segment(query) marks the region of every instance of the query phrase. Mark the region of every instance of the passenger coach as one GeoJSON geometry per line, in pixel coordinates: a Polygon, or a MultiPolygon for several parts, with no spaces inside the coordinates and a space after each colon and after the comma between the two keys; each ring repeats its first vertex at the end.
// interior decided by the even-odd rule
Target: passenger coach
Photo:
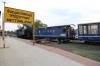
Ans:
{"type": "Polygon", "coordinates": [[[91,42],[100,42],[100,22],[93,22],[95,23],[90,23],[78,24],[78,40],[82,40],[86,43],[91,42]]]}
{"type": "Polygon", "coordinates": [[[36,28],[35,31],[35,37],[37,38],[41,38],[39,39],[44,38],[57,39],[58,39],[59,42],[63,41],[66,42],[64,41],[69,41],[75,37],[75,35],[74,28],[72,26],[74,25],[63,25],[59,26],[55,26],[43,28],[36,28]]]}

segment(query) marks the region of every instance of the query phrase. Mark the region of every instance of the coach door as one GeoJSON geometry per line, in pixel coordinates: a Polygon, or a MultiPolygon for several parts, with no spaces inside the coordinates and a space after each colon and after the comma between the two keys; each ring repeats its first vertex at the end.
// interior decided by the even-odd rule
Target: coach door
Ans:
{"type": "Polygon", "coordinates": [[[83,26],[82,25],[78,25],[78,38],[79,40],[83,40],[83,26]]]}
{"type": "Polygon", "coordinates": [[[72,37],[71,36],[71,27],[69,26],[70,27],[66,27],[68,28],[67,32],[68,34],[68,38],[72,37]]]}

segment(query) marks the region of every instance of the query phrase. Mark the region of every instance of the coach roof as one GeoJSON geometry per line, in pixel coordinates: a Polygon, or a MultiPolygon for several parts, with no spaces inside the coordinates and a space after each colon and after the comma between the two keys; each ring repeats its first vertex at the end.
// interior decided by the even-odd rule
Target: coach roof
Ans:
{"type": "Polygon", "coordinates": [[[85,23],[80,23],[77,25],[88,24],[96,24],[100,23],[100,22],[83,22],[85,23]]]}

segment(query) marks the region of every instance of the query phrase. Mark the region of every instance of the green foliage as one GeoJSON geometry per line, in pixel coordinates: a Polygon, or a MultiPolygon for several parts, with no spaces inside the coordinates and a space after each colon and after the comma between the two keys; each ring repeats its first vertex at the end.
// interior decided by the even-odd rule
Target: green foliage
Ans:
{"type": "Polygon", "coordinates": [[[11,33],[15,35],[17,33],[14,31],[7,31],[7,34],[10,34],[11,33]]]}
{"type": "MultiPolygon", "coordinates": [[[[35,22],[35,28],[43,27],[47,27],[48,25],[44,23],[43,24],[40,20],[36,19],[35,22]]],[[[31,24],[23,24],[23,26],[18,25],[18,29],[20,29],[20,30],[25,28],[23,27],[29,28],[27,29],[32,29],[33,25],[31,24]]]]}
{"type": "Polygon", "coordinates": [[[100,62],[100,51],[90,51],[78,50],[74,50],[73,53],[80,55],[84,57],[89,58],[96,61],[100,62]]]}
{"type": "Polygon", "coordinates": [[[90,44],[76,43],[71,43],[63,44],[59,44],[55,42],[51,42],[48,44],[47,42],[45,45],[58,48],[63,50],[68,51],[72,53],[74,53],[81,56],[94,60],[100,62],[100,46],[98,45],[92,44],[94,45],[90,44]]]}
{"type": "Polygon", "coordinates": [[[35,26],[36,28],[43,27],[47,27],[47,24],[42,23],[41,21],[37,19],[35,22],[35,26]]]}
{"type": "Polygon", "coordinates": [[[10,34],[10,31],[7,31],[7,34],[10,34]]]}

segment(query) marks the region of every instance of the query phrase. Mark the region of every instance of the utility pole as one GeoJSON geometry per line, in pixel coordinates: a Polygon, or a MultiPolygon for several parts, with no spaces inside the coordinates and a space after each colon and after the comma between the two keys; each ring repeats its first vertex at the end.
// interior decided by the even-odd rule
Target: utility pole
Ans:
{"type": "MultiPolygon", "coordinates": [[[[5,49],[5,28],[4,17],[4,13],[2,17],[3,18],[2,22],[3,26],[2,24],[3,31],[2,33],[3,39],[3,46],[5,49]]],[[[4,9],[5,7],[6,2],[4,2],[3,0],[4,5],[4,9]]]]}
{"type": "Polygon", "coordinates": [[[0,12],[0,30],[1,28],[1,10],[0,12]]]}

